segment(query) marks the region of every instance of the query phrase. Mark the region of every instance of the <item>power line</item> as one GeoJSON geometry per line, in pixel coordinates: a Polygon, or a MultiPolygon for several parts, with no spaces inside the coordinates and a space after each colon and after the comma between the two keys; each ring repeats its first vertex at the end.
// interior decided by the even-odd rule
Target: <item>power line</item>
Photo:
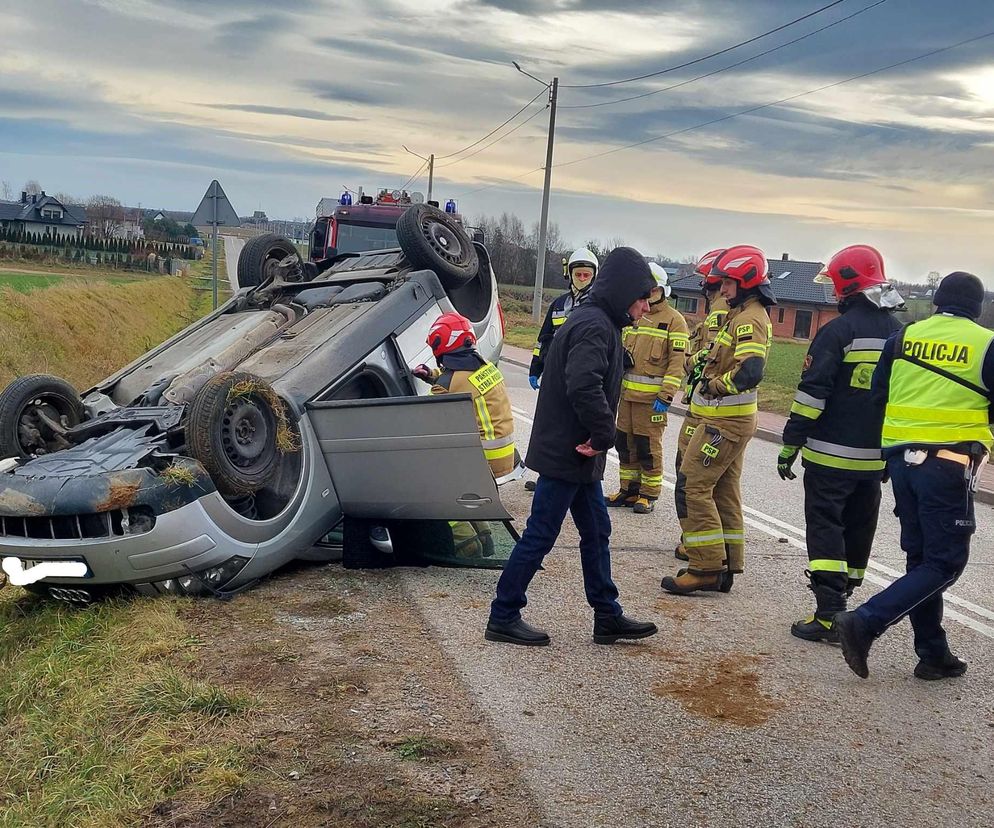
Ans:
{"type": "Polygon", "coordinates": [[[826,30],[845,22],[882,4],[888,0],[875,0],[877,1],[856,11],[849,15],[806,34],[737,62],[681,82],[666,87],[635,95],[613,100],[581,105],[563,105],[561,109],[588,109],[617,104],[640,99],[676,89],[738,67],[807,39],[826,30]]]}
{"type": "Polygon", "coordinates": [[[566,167],[644,145],[733,119],[737,117],[780,105],[813,94],[887,71],[994,36],[994,31],[983,34],[882,67],[771,102],[749,108],[698,124],[648,139],[569,161],[556,164],[555,167],[566,167]]]}
{"type": "Polygon", "coordinates": [[[629,78],[613,81],[589,84],[563,85],[562,88],[579,89],[604,87],[618,85],[646,79],[685,68],[721,55],[762,39],[819,14],[846,1],[844,0],[836,0],[811,12],[751,38],[699,58],[677,65],[653,72],[629,78]]]}
{"type": "Polygon", "coordinates": [[[515,119],[531,106],[538,98],[547,93],[548,87],[542,87],[544,88],[516,112],[481,138],[461,149],[446,155],[437,155],[435,160],[443,160],[460,154],[478,145],[492,136],[515,119]]]}
{"type": "Polygon", "coordinates": [[[483,146],[471,153],[455,160],[438,166],[440,169],[452,166],[475,156],[479,154],[507,138],[515,132],[523,127],[543,112],[548,109],[548,104],[537,110],[526,119],[507,132],[497,138],[491,142],[483,146]]]}
{"type": "Polygon", "coordinates": [[[424,162],[408,180],[399,188],[402,192],[404,190],[416,179],[417,179],[422,172],[428,165],[429,162],[426,159],[424,162]]]}

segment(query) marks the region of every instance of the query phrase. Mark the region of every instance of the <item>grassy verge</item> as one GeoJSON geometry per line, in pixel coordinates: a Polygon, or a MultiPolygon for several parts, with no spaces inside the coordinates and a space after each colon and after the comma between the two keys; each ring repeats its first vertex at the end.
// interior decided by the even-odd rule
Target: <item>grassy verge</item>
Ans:
{"type": "Polygon", "coordinates": [[[128,284],[74,282],[24,293],[0,285],[0,388],[17,376],[32,373],[49,373],[62,376],[81,389],[103,378],[200,317],[203,311],[188,281],[175,277],[161,277],[128,284]]]}
{"type": "Polygon", "coordinates": [[[79,610],[26,596],[21,590],[9,587],[0,592],[0,741],[4,746],[4,760],[0,767],[0,826],[133,826],[150,805],[182,792],[189,802],[213,803],[242,785],[243,750],[216,738],[232,717],[242,716],[252,705],[251,699],[190,678],[183,665],[195,658],[200,642],[191,636],[179,614],[183,601],[164,599],[106,603],[79,610]]]}
{"type": "Polygon", "coordinates": [[[0,269],[0,286],[8,287],[17,292],[24,293],[49,287],[65,284],[68,279],[83,278],[102,281],[112,284],[128,284],[146,277],[136,276],[80,274],[70,274],[40,272],[34,273],[15,271],[7,271],[0,269]]]}
{"type": "Polygon", "coordinates": [[[789,412],[790,406],[795,394],[807,348],[809,343],[789,340],[777,340],[772,345],[764,379],[760,388],[760,406],[762,410],[774,412],[786,416],[789,412]]]}
{"type": "MultiPolygon", "coordinates": [[[[501,284],[499,288],[501,305],[504,312],[506,325],[505,340],[508,344],[524,348],[531,349],[536,340],[540,326],[532,320],[531,312],[534,291],[532,287],[501,284]]],[[[543,315],[553,299],[560,294],[563,290],[546,288],[543,293],[543,315]]]]}

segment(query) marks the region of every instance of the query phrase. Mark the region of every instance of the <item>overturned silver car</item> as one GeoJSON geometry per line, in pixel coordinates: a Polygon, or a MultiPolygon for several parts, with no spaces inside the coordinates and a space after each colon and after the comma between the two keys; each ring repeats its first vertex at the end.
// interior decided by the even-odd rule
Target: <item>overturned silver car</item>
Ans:
{"type": "Polygon", "coordinates": [[[382,565],[413,545],[452,543],[447,520],[504,521],[508,518],[482,453],[473,410],[467,396],[427,397],[409,369],[431,358],[424,340],[431,322],[442,312],[455,309],[473,321],[482,355],[496,362],[504,338],[495,282],[486,250],[443,212],[417,204],[397,224],[401,248],[304,263],[288,241],[269,235],[248,242],[238,264],[244,287],[223,306],[83,394],[57,378],[39,375],[18,378],[0,394],[0,521],[0,561],[11,581],[37,593],[81,603],[124,588],[143,594],[231,594],[290,561],[344,555],[346,565],[382,565]],[[320,544],[336,526],[345,535],[343,545],[320,544]]]}

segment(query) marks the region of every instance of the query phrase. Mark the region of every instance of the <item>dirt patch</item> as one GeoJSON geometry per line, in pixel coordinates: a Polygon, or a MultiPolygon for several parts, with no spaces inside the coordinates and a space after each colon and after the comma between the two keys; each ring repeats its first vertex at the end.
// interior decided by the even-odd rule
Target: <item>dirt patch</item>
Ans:
{"type": "Polygon", "coordinates": [[[111,479],[109,486],[107,498],[95,507],[96,512],[104,512],[128,508],[133,505],[139,493],[141,486],[141,481],[111,479]]]}
{"type": "Polygon", "coordinates": [[[229,736],[251,752],[250,780],[236,795],[210,806],[188,804],[179,797],[158,807],[144,825],[177,828],[314,828],[333,825],[354,828],[476,828],[546,824],[512,766],[494,746],[491,733],[423,622],[403,596],[398,580],[389,573],[348,572],[335,566],[306,570],[274,579],[228,603],[192,602],[185,617],[202,645],[187,671],[228,688],[253,694],[260,709],[229,736]]]}
{"type": "Polygon", "coordinates": [[[698,716],[742,727],[756,727],[766,722],[781,705],[760,690],[760,675],[756,667],[763,659],[750,655],[729,655],[718,659],[690,665],[680,665],[680,675],[653,684],[652,691],[657,696],[674,698],[689,712],[698,716]]]}

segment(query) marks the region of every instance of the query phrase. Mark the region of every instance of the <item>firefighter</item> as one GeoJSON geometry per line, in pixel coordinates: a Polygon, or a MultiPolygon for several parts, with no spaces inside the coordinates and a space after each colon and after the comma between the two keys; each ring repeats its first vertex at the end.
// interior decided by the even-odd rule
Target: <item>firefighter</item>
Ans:
{"type": "Polygon", "coordinates": [[[671,290],[665,270],[657,262],[648,264],[657,285],[650,296],[650,312],[624,330],[624,347],[631,356],[632,364],[622,378],[615,445],[620,459],[620,491],[606,500],[608,506],[631,506],[636,514],[648,514],[653,511],[662,487],[662,439],[667,420],[666,414],[681,384],[684,360],[689,337],[688,325],[682,315],[667,303],[671,290]]]}
{"type": "MultiPolygon", "coordinates": [[[[696,265],[695,274],[701,278],[701,289],[705,302],[705,318],[691,330],[685,365],[686,384],[688,389],[695,368],[702,366],[715,337],[723,325],[728,311],[727,303],[720,293],[721,278],[711,275],[711,269],[717,257],[723,253],[725,249],[715,249],[703,255],[696,265]]],[[[686,517],[685,479],[680,470],[682,459],[699,420],[689,409],[690,395],[688,390],[681,401],[689,406],[678,436],[675,467],[676,473],[674,492],[676,512],[679,520],[686,517]]],[[[682,537],[674,552],[676,559],[687,561],[687,556],[682,537]]]]}
{"type": "Polygon", "coordinates": [[[967,565],[975,523],[973,498],[979,475],[994,443],[992,392],[994,388],[994,332],[977,324],[986,294],[982,281],[970,273],[956,272],[944,277],[934,294],[935,315],[907,326],[887,341],[873,377],[873,394],[886,401],[881,441],[901,526],[901,545],[907,556],[906,573],[853,612],[838,613],[834,623],[847,664],[862,678],[868,677],[867,657],[874,639],[907,615],[911,620],[918,663],[913,672],[917,678],[927,680],[960,677],[968,665],[951,653],[943,626],[943,592],[957,580],[967,565]]]}
{"type": "Polygon", "coordinates": [[[691,413],[701,419],[687,447],[680,470],[685,477],[687,516],[680,520],[689,561],[687,568],[662,579],[661,587],[674,594],[687,594],[700,590],[729,592],[735,575],[744,571],[744,525],[739,484],[747,444],[757,429],[758,386],[762,379],[773,331],[766,308],[775,304],[764,254],[754,246],[738,245],[728,249],[714,261],[711,274],[722,278],[721,293],[731,308],[705,359],[702,373],[692,386],[691,413]]]}
{"type": "MultiPolygon", "coordinates": [[[[515,464],[515,449],[511,405],[504,380],[498,368],[484,359],[475,348],[477,340],[469,319],[457,313],[451,312],[440,315],[431,326],[426,340],[440,367],[433,369],[421,364],[412,373],[421,380],[432,383],[431,394],[468,393],[472,398],[484,453],[494,477],[498,480],[513,471],[515,464]]],[[[451,525],[457,553],[464,556],[493,554],[493,543],[489,524],[485,522],[452,521],[451,525]]]]}
{"type": "Polygon", "coordinates": [[[540,380],[549,348],[558,329],[566,320],[571,312],[585,300],[596,276],[599,265],[596,255],[586,248],[581,248],[573,252],[564,268],[564,275],[568,282],[570,288],[554,300],[548,310],[533,350],[533,355],[529,369],[529,383],[534,390],[538,390],[540,380]]]}
{"type": "Polygon", "coordinates": [[[812,641],[838,642],[832,621],[837,613],[846,609],[847,597],[862,583],[877,525],[884,465],[879,448],[884,405],[873,403],[870,391],[872,375],[886,340],[901,327],[892,314],[904,301],[885,278],[883,258],[875,248],[855,244],[836,253],[814,281],[833,285],[841,314],[818,331],[809,348],[789,418],[785,426],[777,468],[781,479],[796,479],[791,467],[800,453],[804,470],[806,537],[809,565],[806,574],[817,605],[812,615],[791,625],[792,635],[812,641]]]}

